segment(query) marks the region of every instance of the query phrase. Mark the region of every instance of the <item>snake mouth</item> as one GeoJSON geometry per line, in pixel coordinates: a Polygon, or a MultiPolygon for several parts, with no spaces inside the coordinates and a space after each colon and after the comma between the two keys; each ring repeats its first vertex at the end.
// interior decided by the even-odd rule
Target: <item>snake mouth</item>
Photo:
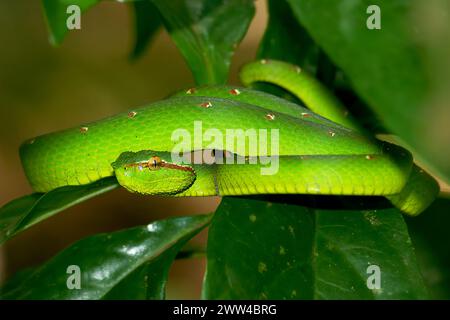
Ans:
{"type": "Polygon", "coordinates": [[[195,174],[194,168],[190,166],[186,165],[181,165],[173,163],[167,162],[163,160],[160,165],[163,168],[179,170],[184,171],[189,171],[194,174],[195,174]]]}
{"type": "Polygon", "coordinates": [[[131,163],[124,165],[124,169],[133,168],[137,168],[142,171],[142,170],[147,169],[154,171],[155,170],[160,170],[161,168],[177,170],[186,171],[192,172],[190,173],[195,174],[194,168],[188,165],[183,165],[170,162],[163,160],[162,160],[157,156],[152,156],[149,160],[141,162],[131,163]]]}

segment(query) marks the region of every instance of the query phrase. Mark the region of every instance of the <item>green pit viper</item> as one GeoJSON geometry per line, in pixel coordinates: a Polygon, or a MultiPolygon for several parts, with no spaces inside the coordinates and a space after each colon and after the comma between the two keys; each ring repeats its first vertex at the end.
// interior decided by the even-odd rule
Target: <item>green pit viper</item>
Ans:
{"type": "Polygon", "coordinates": [[[376,195],[385,196],[405,214],[417,215],[433,201],[439,191],[439,186],[433,178],[414,164],[411,154],[401,147],[371,138],[362,133],[338,99],[321,83],[301,68],[284,62],[264,59],[244,65],[240,73],[242,84],[249,86],[256,82],[266,82],[280,86],[298,97],[309,109],[272,95],[247,88],[224,86],[209,86],[189,89],[161,101],[98,121],[74,128],[44,135],[26,141],[19,150],[24,170],[33,189],[38,192],[46,192],[62,186],[87,184],[106,177],[115,176],[121,185],[132,192],[184,196],[275,194],[376,195]],[[260,148],[251,148],[247,145],[237,144],[224,148],[223,141],[203,140],[193,144],[190,151],[218,150],[239,161],[229,164],[190,163],[179,159],[173,161],[172,152],[175,145],[172,134],[182,128],[193,135],[195,121],[201,121],[203,131],[218,130],[226,135],[227,129],[278,130],[278,154],[271,154],[271,140],[267,145],[268,155],[277,157],[279,165],[276,174],[261,175],[260,148]]]}

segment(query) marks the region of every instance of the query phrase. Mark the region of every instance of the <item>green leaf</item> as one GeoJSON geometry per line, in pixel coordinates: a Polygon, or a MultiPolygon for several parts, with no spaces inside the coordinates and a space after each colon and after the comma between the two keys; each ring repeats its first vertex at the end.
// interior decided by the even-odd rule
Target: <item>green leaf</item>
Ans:
{"type": "Polygon", "coordinates": [[[396,209],[392,209],[360,211],[350,211],[316,210],[316,256],[315,260],[316,278],[315,297],[320,299],[427,299],[427,291],[420,273],[409,235],[402,214],[396,209]],[[366,283],[369,276],[367,269],[371,265],[379,266],[381,273],[381,290],[368,290],[366,283]]]}
{"type": "Polygon", "coordinates": [[[449,248],[450,238],[450,233],[447,231],[450,224],[450,199],[437,199],[429,208],[418,217],[407,219],[408,226],[410,231],[411,237],[415,246],[419,264],[425,281],[430,291],[432,298],[437,299],[450,299],[450,252],[449,248]]]}
{"type": "Polygon", "coordinates": [[[207,271],[204,282],[203,297],[209,299],[402,299],[426,298],[426,291],[416,263],[410,240],[401,213],[394,209],[365,211],[313,209],[295,205],[236,198],[224,198],[215,215],[209,231],[207,254],[207,271]],[[369,276],[366,269],[371,265],[377,265],[381,271],[381,289],[369,290],[366,284],[369,276]]]}
{"type": "Polygon", "coordinates": [[[207,299],[268,299],[311,298],[313,294],[313,271],[311,265],[314,217],[306,208],[299,206],[290,206],[254,200],[224,197],[216,212],[209,230],[207,249],[207,269],[204,283],[203,296],[207,299]]]}
{"type": "Polygon", "coordinates": [[[254,5],[252,0],[199,0],[195,1],[181,0],[152,0],[162,16],[164,24],[172,38],[184,57],[192,72],[197,84],[222,84],[227,81],[230,63],[234,51],[246,32],[254,14],[254,5]]]}
{"type": "Polygon", "coordinates": [[[135,23],[135,43],[134,48],[131,54],[131,59],[136,59],[142,55],[151,40],[155,34],[160,28],[162,23],[159,13],[157,9],[150,0],[143,1],[136,1],[131,4],[134,15],[135,23]]]}
{"type": "Polygon", "coordinates": [[[107,300],[142,300],[157,299],[161,300],[165,299],[165,291],[169,270],[181,246],[185,242],[181,242],[179,246],[175,246],[167,250],[158,257],[144,264],[131,273],[105,295],[102,299],[107,300]]]}
{"type": "Polygon", "coordinates": [[[87,185],[61,187],[44,194],[36,193],[13,200],[0,208],[0,244],[4,242],[35,224],[65,209],[103,193],[107,192],[119,186],[115,177],[103,179],[87,185]]]}
{"type": "Polygon", "coordinates": [[[297,21],[292,12],[286,0],[269,0],[268,5],[269,17],[268,24],[258,50],[257,58],[276,59],[292,63],[298,65],[314,74],[316,70],[318,62],[319,49],[307,32],[297,21]]]}
{"type": "Polygon", "coordinates": [[[336,65],[344,71],[356,91],[376,113],[389,130],[397,134],[419,153],[420,157],[450,181],[450,152],[447,147],[450,143],[450,137],[445,122],[441,120],[450,116],[448,105],[448,92],[450,63],[446,63],[449,51],[448,40],[450,22],[445,17],[450,11],[450,7],[439,1],[423,6],[421,1],[389,0],[381,0],[374,2],[381,8],[381,30],[369,30],[366,23],[370,15],[366,13],[368,7],[375,3],[370,0],[306,0],[302,1],[288,0],[298,20],[309,32],[318,45],[323,49],[336,65]],[[434,23],[438,17],[440,22],[436,25],[434,23]],[[436,43],[429,37],[435,37],[436,43]]]}
{"type": "MultiPolygon", "coordinates": [[[[257,59],[275,59],[290,62],[302,67],[315,74],[317,69],[318,57],[319,50],[304,28],[299,25],[290,8],[286,0],[268,0],[269,20],[263,37],[260,43],[257,54],[257,59]]],[[[253,88],[262,91],[273,94],[301,105],[301,101],[289,92],[277,86],[261,82],[252,85],[253,88]]]]}
{"type": "Polygon", "coordinates": [[[67,26],[67,19],[73,14],[72,11],[67,12],[69,7],[70,6],[74,5],[78,6],[81,12],[84,12],[101,1],[102,0],[42,0],[42,4],[43,8],[46,18],[48,27],[50,34],[50,41],[53,45],[57,45],[61,44],[66,34],[69,30],[67,26]]]}
{"type": "Polygon", "coordinates": [[[21,285],[24,279],[25,279],[29,276],[34,272],[35,268],[31,267],[32,268],[26,268],[22,270],[17,271],[15,274],[10,277],[6,283],[2,283],[2,285],[0,288],[0,299],[2,299],[3,292],[4,293],[5,293],[15,289],[17,287],[21,285]]]}
{"type": "MultiPolygon", "coordinates": [[[[342,76],[342,72],[337,73],[340,77],[336,78],[337,71],[336,67],[324,52],[317,45],[306,30],[299,24],[286,0],[268,0],[269,19],[268,24],[257,54],[258,58],[275,59],[287,61],[300,66],[316,76],[320,81],[338,96],[345,104],[362,126],[378,134],[380,127],[380,121],[374,117],[372,112],[368,108],[353,92],[349,87],[342,76]]],[[[264,83],[259,83],[254,86],[255,88],[301,104],[301,102],[285,91],[280,88],[264,83]]]]}
{"type": "Polygon", "coordinates": [[[67,248],[42,266],[24,274],[20,282],[13,278],[17,285],[13,287],[7,283],[2,291],[1,298],[6,299],[158,299],[164,298],[165,284],[167,280],[167,274],[176,254],[184,244],[206,226],[211,218],[210,214],[193,216],[172,218],[154,222],[148,225],[107,234],[101,234],[89,237],[79,241],[67,248]],[[68,284],[74,284],[75,271],[68,272],[69,265],[79,267],[80,273],[80,289],[69,289],[68,284]]]}

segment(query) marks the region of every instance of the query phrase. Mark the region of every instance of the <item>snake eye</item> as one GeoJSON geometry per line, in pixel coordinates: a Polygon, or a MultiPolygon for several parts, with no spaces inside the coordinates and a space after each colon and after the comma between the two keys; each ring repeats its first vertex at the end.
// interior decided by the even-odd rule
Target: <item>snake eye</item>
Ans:
{"type": "Polygon", "coordinates": [[[149,165],[148,166],[150,170],[159,170],[161,165],[161,161],[160,157],[156,156],[154,156],[150,158],[148,162],[149,165]]]}

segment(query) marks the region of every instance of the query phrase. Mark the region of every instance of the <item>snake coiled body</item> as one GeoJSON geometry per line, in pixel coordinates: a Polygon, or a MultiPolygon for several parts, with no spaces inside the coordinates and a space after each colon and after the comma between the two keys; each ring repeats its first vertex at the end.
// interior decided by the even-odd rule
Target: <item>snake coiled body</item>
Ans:
{"type": "Polygon", "coordinates": [[[87,184],[115,174],[122,185],[131,191],[147,194],[168,194],[182,196],[192,196],[294,193],[345,195],[379,195],[392,196],[393,203],[409,214],[418,214],[433,200],[438,190],[433,179],[413,165],[411,154],[403,148],[367,137],[357,131],[357,125],[347,117],[347,112],[319,82],[294,66],[280,62],[266,60],[248,65],[242,72],[243,83],[250,84],[254,81],[269,81],[272,73],[273,82],[297,93],[310,110],[272,95],[241,87],[219,86],[190,89],[158,102],[101,120],[66,130],[37,137],[26,142],[20,147],[20,155],[25,172],[35,192],[46,192],[62,186],[87,184]],[[226,164],[193,163],[187,171],[185,164],[173,163],[169,153],[178,145],[173,133],[183,130],[193,136],[210,132],[221,132],[224,140],[237,138],[227,136],[230,129],[245,134],[248,130],[270,132],[277,131],[277,141],[267,140],[265,156],[277,156],[278,166],[277,174],[261,175],[261,168],[265,166],[257,161],[261,151],[241,143],[226,147],[224,142],[205,139],[192,143],[189,151],[220,150],[244,159],[244,163],[226,164]],[[153,154],[158,157],[158,171],[142,170],[142,163],[153,154]],[[427,192],[410,192],[425,185],[427,192]],[[312,111],[315,105],[319,106],[320,116],[312,111]],[[306,89],[297,84],[303,82],[307,84],[306,89]],[[333,121],[327,120],[327,109],[333,121]],[[191,176],[190,183],[182,183],[191,176]],[[409,179],[413,172],[415,179],[409,179]]]}

